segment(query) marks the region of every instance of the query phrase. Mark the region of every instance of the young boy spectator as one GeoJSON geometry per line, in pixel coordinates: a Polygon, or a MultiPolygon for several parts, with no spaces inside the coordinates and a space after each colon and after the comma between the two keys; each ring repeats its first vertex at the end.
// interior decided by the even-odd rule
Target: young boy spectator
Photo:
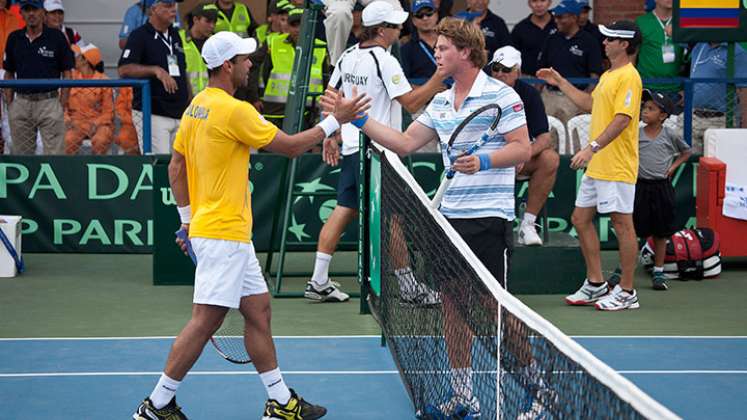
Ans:
{"type": "Polygon", "coordinates": [[[521,53],[522,69],[522,73],[533,77],[538,69],[538,57],[547,38],[551,35],[557,32],[557,26],[549,9],[551,5],[551,0],[528,0],[528,5],[531,10],[531,14],[516,25],[511,32],[512,43],[521,53]]]}
{"type": "MultiPolygon", "coordinates": [[[[665,94],[647,90],[643,90],[641,118],[646,125],[640,128],[639,141],[639,169],[635,192],[634,209],[633,217],[636,234],[643,242],[652,235],[654,239],[654,257],[653,286],[654,290],[667,290],[667,285],[663,270],[667,239],[679,229],[674,225],[675,209],[675,194],[670,179],[680,165],[688,160],[692,153],[689,146],[676,131],[662,125],[673,111],[675,105],[665,94]]],[[[613,285],[620,280],[618,270],[608,279],[613,285]]]]}
{"type": "MultiPolygon", "coordinates": [[[[90,139],[94,155],[102,155],[107,153],[112,142],[114,109],[113,100],[113,93],[111,88],[71,88],[68,106],[65,112],[65,121],[68,129],[65,135],[65,153],[69,155],[77,154],[84,139],[90,139]]],[[[75,56],[75,70],[73,70],[73,79],[82,80],[92,80],[107,79],[106,75],[94,69],[101,63],[101,52],[95,45],[89,44],[82,47],[75,45],[71,47],[75,56]]]]}

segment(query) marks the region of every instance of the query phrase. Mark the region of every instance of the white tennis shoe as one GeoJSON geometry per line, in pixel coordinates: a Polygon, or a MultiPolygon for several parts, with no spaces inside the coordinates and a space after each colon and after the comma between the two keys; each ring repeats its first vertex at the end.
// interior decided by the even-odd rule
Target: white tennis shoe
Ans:
{"type": "Polygon", "coordinates": [[[589,283],[588,279],[585,279],[581,288],[571,295],[566,296],[565,300],[568,305],[589,305],[593,304],[608,294],[609,290],[606,282],[599,286],[594,286],[589,283]]]}
{"type": "Polygon", "coordinates": [[[340,284],[327,279],[326,283],[322,285],[318,285],[311,280],[307,282],[304,294],[304,297],[308,299],[320,302],[344,302],[349,300],[349,295],[340,290],[340,284]]]}
{"type": "Polygon", "coordinates": [[[543,241],[536,231],[535,224],[525,223],[522,222],[519,230],[518,237],[518,243],[522,245],[529,246],[539,246],[543,245],[543,241]]]}
{"type": "Polygon", "coordinates": [[[624,290],[617,284],[612,291],[608,295],[597,301],[595,305],[596,309],[606,311],[616,311],[628,309],[638,309],[640,306],[637,295],[635,290],[631,293],[624,290]]]}

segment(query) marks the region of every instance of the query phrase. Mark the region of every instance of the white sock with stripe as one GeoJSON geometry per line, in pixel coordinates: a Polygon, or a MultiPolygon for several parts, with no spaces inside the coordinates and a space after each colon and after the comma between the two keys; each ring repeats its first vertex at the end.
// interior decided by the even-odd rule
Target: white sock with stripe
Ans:
{"type": "Polygon", "coordinates": [[[318,286],[326,284],[328,280],[329,276],[329,267],[332,257],[332,255],[320,252],[316,252],[316,257],[313,274],[311,280],[318,286]]]}
{"type": "Polygon", "coordinates": [[[181,381],[174,380],[163,373],[149,398],[156,409],[160,409],[167,405],[175,395],[176,391],[181,383],[181,381]]]}
{"type": "Polygon", "coordinates": [[[274,400],[283,405],[287,404],[291,397],[290,391],[283,379],[281,372],[279,368],[272,369],[274,370],[261,373],[259,375],[266,389],[269,398],[274,400]]]}

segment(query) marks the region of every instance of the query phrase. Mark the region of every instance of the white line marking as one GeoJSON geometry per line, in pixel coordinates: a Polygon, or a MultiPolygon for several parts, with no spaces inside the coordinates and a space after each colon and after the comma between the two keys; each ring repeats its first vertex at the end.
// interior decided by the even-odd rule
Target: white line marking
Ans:
{"type": "MultiPolygon", "coordinates": [[[[86,341],[113,340],[151,340],[174,339],[176,336],[150,336],[146,337],[39,337],[5,338],[0,338],[0,341],[51,341],[55,340],[86,341]]],[[[274,336],[273,339],[362,339],[374,338],[379,339],[380,335],[359,335],[335,336],[329,335],[331,336],[274,336]]]]}
{"type": "MultiPolygon", "coordinates": [[[[87,377],[108,376],[160,376],[162,372],[151,371],[153,372],[143,371],[145,372],[50,372],[28,373],[1,373],[0,378],[49,377],[87,377]]],[[[283,371],[283,375],[387,375],[398,374],[397,370],[389,370],[385,371],[283,371]]],[[[236,375],[258,375],[257,371],[190,371],[188,375],[204,376],[221,375],[229,376],[236,375]]]]}

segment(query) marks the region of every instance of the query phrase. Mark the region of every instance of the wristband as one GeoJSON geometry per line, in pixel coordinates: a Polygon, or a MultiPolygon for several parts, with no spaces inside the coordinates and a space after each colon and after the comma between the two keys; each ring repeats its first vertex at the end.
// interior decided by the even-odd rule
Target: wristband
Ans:
{"type": "Polygon", "coordinates": [[[364,114],[364,115],[356,119],[351,121],[351,123],[359,129],[362,129],[365,124],[369,118],[367,114],[364,114]]]}
{"type": "Polygon", "coordinates": [[[478,155],[480,162],[480,166],[479,170],[481,171],[491,169],[491,165],[490,155],[488,154],[478,155]]]}
{"type": "Polygon", "coordinates": [[[340,128],[340,124],[332,114],[330,114],[321,121],[316,125],[324,131],[325,137],[330,137],[336,131],[340,128]]]}
{"type": "Polygon", "coordinates": [[[191,221],[191,207],[192,206],[189,205],[182,207],[177,207],[177,210],[179,214],[181,223],[184,224],[189,224],[191,221]]]}

